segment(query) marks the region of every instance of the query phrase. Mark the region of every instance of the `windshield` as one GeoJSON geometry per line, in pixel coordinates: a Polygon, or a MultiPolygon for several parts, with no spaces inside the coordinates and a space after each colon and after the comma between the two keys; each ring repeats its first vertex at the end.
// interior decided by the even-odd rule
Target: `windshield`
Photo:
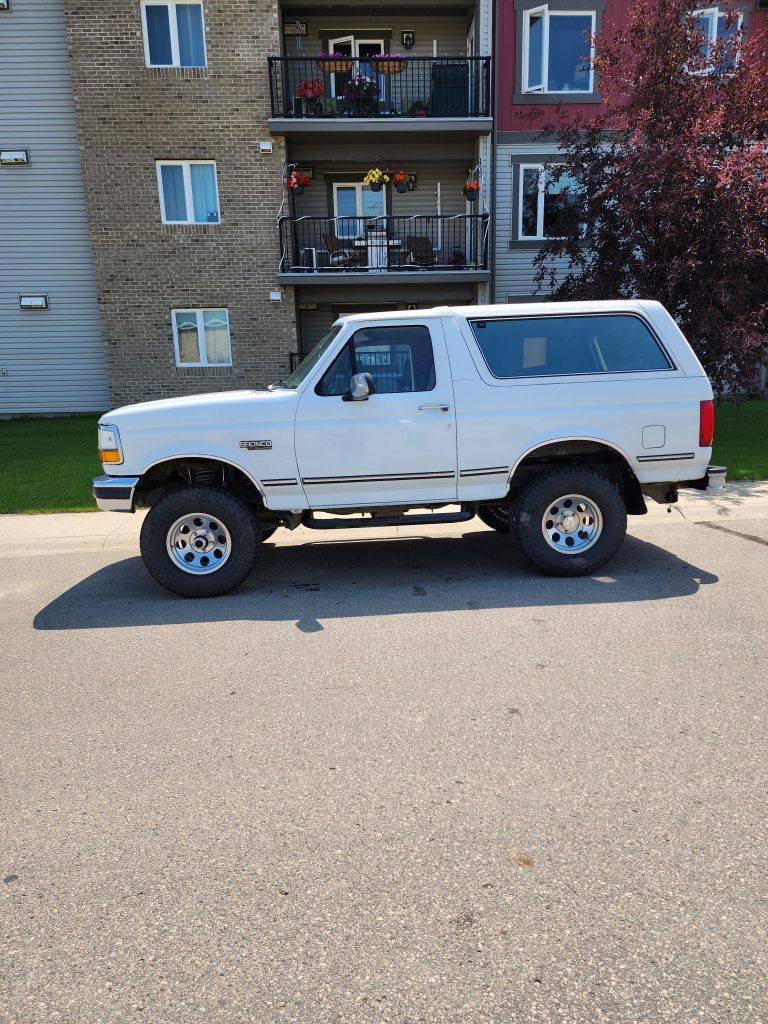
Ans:
{"type": "Polygon", "coordinates": [[[335,324],[322,339],[301,362],[291,374],[280,385],[285,388],[296,389],[312,371],[332,344],[342,328],[343,324],[335,324]]]}

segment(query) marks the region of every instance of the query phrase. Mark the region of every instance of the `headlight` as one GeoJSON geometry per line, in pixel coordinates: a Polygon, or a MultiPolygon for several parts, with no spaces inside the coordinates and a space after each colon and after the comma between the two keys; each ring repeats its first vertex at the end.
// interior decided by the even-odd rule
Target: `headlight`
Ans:
{"type": "Polygon", "coordinates": [[[98,433],[98,440],[99,458],[102,463],[106,463],[119,464],[123,462],[123,455],[120,440],[119,433],[116,427],[111,425],[103,425],[99,424],[98,433]]]}

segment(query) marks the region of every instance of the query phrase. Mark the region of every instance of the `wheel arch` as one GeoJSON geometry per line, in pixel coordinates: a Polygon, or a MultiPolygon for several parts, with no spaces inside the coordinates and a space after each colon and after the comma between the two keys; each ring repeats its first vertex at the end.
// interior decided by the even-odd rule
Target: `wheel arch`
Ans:
{"type": "Polygon", "coordinates": [[[222,487],[251,503],[262,507],[266,506],[264,494],[258,482],[239,465],[219,456],[188,454],[159,459],[147,466],[141,474],[136,490],[137,504],[152,505],[170,491],[195,484],[204,484],[222,487]]]}
{"type": "Polygon", "coordinates": [[[512,467],[508,483],[510,494],[526,482],[536,470],[548,465],[583,466],[597,470],[620,486],[628,513],[641,515],[647,512],[641,486],[634,471],[630,457],[620,446],[603,438],[588,436],[566,436],[540,441],[522,453],[512,467]]]}

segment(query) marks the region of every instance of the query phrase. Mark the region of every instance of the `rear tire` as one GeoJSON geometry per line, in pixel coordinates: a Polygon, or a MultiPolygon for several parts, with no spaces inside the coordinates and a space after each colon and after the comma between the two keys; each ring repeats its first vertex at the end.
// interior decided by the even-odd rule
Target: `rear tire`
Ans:
{"type": "Polygon", "coordinates": [[[219,596],[235,589],[251,572],[255,563],[260,538],[257,519],[248,505],[236,496],[215,487],[191,486],[168,494],[149,510],[142,526],[140,538],[140,550],[145,566],[158,583],[173,593],[192,598],[219,596]]]}
{"type": "Polygon", "coordinates": [[[626,533],[626,507],[616,486],[597,472],[587,469],[562,467],[546,471],[532,480],[519,492],[512,509],[512,536],[526,558],[538,568],[550,575],[572,577],[592,574],[608,562],[618,552],[626,533]]]}
{"type": "Polygon", "coordinates": [[[486,525],[498,532],[508,534],[510,531],[510,508],[508,504],[487,504],[478,506],[476,514],[479,519],[486,525]]]}

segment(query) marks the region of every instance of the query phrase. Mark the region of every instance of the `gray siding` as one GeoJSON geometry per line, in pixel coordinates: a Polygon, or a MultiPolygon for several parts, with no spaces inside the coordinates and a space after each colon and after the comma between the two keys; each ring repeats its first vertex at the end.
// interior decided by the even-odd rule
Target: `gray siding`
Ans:
{"type": "Polygon", "coordinates": [[[30,167],[0,167],[0,370],[0,415],[105,410],[109,403],[68,62],[63,0],[13,0],[12,11],[0,14],[0,148],[28,148],[32,154],[30,167]],[[19,307],[20,293],[48,293],[51,309],[43,312],[22,312],[19,307]]]}
{"type": "MultiPolygon", "coordinates": [[[[416,176],[417,186],[414,191],[401,194],[391,187],[392,216],[437,215],[438,182],[440,186],[442,215],[447,216],[478,212],[472,207],[468,208],[461,191],[465,183],[469,164],[452,164],[447,162],[440,167],[425,165],[404,160],[402,166],[403,170],[416,176]]],[[[374,161],[366,165],[361,164],[356,173],[343,167],[331,168],[315,164],[315,179],[302,195],[295,197],[296,216],[326,217],[333,216],[331,200],[333,181],[360,181],[374,161]]]]}
{"type": "Polygon", "coordinates": [[[433,56],[433,42],[436,42],[438,56],[464,56],[466,52],[469,21],[464,15],[424,16],[413,16],[405,12],[391,11],[378,15],[358,15],[355,11],[348,14],[326,13],[319,11],[307,18],[302,13],[301,20],[308,20],[308,35],[301,39],[302,50],[296,49],[297,37],[285,37],[285,55],[312,58],[324,49],[326,40],[352,34],[361,39],[376,39],[380,38],[389,39],[390,52],[413,56],[433,56]],[[415,45],[410,51],[404,50],[401,43],[401,33],[404,29],[415,33],[415,45]]]}
{"type": "MultiPolygon", "coordinates": [[[[532,147],[528,155],[521,146],[499,144],[496,157],[495,263],[495,299],[500,302],[531,297],[534,293],[534,279],[536,271],[533,262],[538,250],[535,244],[528,243],[523,246],[516,246],[519,197],[516,188],[515,165],[540,162],[542,157],[542,146],[532,147]]],[[[552,154],[543,154],[548,159],[552,159],[552,154]]]]}

